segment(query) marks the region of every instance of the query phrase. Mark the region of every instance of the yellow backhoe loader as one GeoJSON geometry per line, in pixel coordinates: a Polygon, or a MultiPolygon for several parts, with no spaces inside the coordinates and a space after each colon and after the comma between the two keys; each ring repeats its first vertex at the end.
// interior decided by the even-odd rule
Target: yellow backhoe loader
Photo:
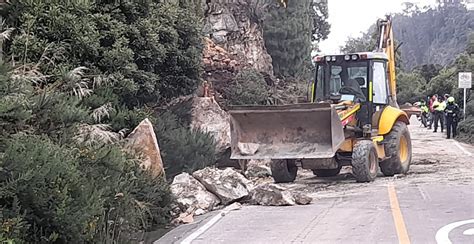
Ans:
{"type": "Polygon", "coordinates": [[[341,55],[323,55],[315,58],[316,74],[309,93],[312,103],[274,106],[241,106],[231,108],[231,158],[240,160],[261,159],[271,159],[272,176],[277,183],[294,181],[299,164],[302,168],[310,169],[319,177],[336,176],[343,165],[351,165],[356,180],[360,182],[370,182],[376,178],[379,166],[385,176],[407,173],[412,159],[412,149],[410,135],[407,126],[409,119],[406,113],[399,108],[396,98],[395,55],[391,18],[379,21],[379,40],[375,52],[352,53],[341,55]]]}

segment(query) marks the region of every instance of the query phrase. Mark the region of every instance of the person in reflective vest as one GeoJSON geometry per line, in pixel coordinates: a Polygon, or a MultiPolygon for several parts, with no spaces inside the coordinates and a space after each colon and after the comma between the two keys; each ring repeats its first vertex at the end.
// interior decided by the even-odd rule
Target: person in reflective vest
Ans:
{"type": "Polygon", "coordinates": [[[421,110],[421,121],[424,127],[428,127],[430,122],[430,112],[429,108],[424,100],[422,100],[419,105],[421,110]]]}
{"type": "Polygon", "coordinates": [[[443,97],[439,96],[441,97],[438,97],[438,100],[433,103],[434,115],[434,131],[432,132],[437,132],[438,126],[438,121],[440,124],[441,132],[444,132],[444,111],[446,107],[446,103],[443,101],[443,97]]]}
{"type": "Polygon", "coordinates": [[[447,135],[447,139],[451,139],[451,130],[452,132],[453,138],[456,137],[457,131],[457,126],[460,110],[459,106],[455,103],[455,101],[454,97],[450,97],[446,100],[448,100],[448,102],[444,111],[446,115],[447,135]]]}

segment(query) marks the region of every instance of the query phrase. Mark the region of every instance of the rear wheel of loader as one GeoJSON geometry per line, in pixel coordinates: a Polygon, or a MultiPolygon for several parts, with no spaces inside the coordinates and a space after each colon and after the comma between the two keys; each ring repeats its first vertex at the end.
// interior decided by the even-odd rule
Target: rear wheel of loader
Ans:
{"type": "Polygon", "coordinates": [[[412,158],[412,151],[411,138],[406,124],[399,121],[394,124],[391,131],[385,138],[385,150],[386,156],[390,158],[379,163],[382,173],[386,176],[392,176],[396,174],[404,174],[408,172],[412,158]]]}
{"type": "Polygon", "coordinates": [[[275,183],[285,183],[292,182],[296,179],[297,171],[298,169],[296,165],[295,160],[273,160],[270,166],[271,166],[271,170],[273,179],[274,179],[275,183]]]}
{"type": "Polygon", "coordinates": [[[337,167],[339,168],[333,169],[316,169],[312,170],[314,175],[318,176],[319,177],[332,177],[338,175],[340,173],[342,166],[337,167]]]}
{"type": "Polygon", "coordinates": [[[368,140],[363,140],[356,143],[353,150],[352,157],[352,169],[354,176],[358,182],[368,182],[372,181],[376,178],[378,170],[378,158],[376,149],[372,141],[368,140]]]}

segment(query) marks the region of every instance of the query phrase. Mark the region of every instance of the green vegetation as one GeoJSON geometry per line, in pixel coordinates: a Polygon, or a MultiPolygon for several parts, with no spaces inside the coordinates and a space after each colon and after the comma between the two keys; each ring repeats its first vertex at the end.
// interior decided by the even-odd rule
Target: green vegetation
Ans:
{"type": "Polygon", "coordinates": [[[405,13],[397,14],[393,17],[395,23],[394,28],[394,36],[404,44],[400,47],[403,54],[403,67],[407,69],[411,69],[417,66],[429,63],[447,65],[454,61],[456,56],[464,51],[469,39],[469,33],[473,31],[474,19],[474,12],[467,10],[463,4],[451,4],[428,9],[420,9],[411,3],[406,3],[405,13]]]}
{"type": "Polygon", "coordinates": [[[241,71],[234,79],[233,84],[229,85],[225,90],[225,98],[228,104],[226,105],[265,105],[270,103],[270,99],[272,92],[271,87],[267,85],[264,79],[263,75],[256,71],[251,69],[241,71]]]}
{"type": "Polygon", "coordinates": [[[327,1],[301,0],[303,1],[290,1],[287,8],[271,8],[264,20],[264,33],[265,45],[273,60],[274,73],[277,77],[303,79],[310,77],[312,68],[311,63],[312,40],[316,42],[326,39],[329,32],[329,25],[327,21],[328,16],[327,1]]]}
{"type": "Polygon", "coordinates": [[[1,8],[1,14],[7,26],[13,28],[2,33],[3,59],[9,61],[0,65],[0,241],[19,243],[124,243],[141,240],[141,232],[168,225],[170,218],[170,205],[172,201],[166,180],[149,174],[141,169],[135,156],[123,152],[120,140],[142,120],[148,118],[153,121],[168,177],[183,171],[192,171],[214,162],[215,157],[213,137],[199,131],[192,131],[173,113],[158,113],[152,109],[176,97],[191,94],[198,85],[201,68],[201,41],[199,20],[189,10],[186,1],[179,3],[163,3],[159,1],[147,1],[141,2],[16,0],[1,8]]]}

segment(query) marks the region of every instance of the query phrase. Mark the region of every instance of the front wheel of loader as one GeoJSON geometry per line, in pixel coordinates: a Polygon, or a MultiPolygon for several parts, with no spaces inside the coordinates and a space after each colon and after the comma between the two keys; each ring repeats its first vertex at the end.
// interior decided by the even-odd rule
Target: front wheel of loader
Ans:
{"type": "Polygon", "coordinates": [[[298,169],[296,165],[295,160],[273,160],[271,163],[271,168],[272,176],[276,184],[277,183],[285,183],[292,182],[296,179],[297,171],[298,169]]]}
{"type": "Polygon", "coordinates": [[[385,138],[385,142],[386,142],[384,147],[386,155],[389,158],[379,163],[382,173],[386,176],[392,176],[396,174],[404,174],[408,172],[412,158],[412,151],[411,138],[406,124],[399,121],[394,124],[391,131],[385,138]]]}
{"type": "Polygon", "coordinates": [[[363,140],[356,143],[353,150],[352,157],[352,168],[353,174],[357,181],[358,182],[369,182],[373,181],[376,177],[378,172],[378,157],[376,149],[372,141],[368,140],[363,140]]]}

